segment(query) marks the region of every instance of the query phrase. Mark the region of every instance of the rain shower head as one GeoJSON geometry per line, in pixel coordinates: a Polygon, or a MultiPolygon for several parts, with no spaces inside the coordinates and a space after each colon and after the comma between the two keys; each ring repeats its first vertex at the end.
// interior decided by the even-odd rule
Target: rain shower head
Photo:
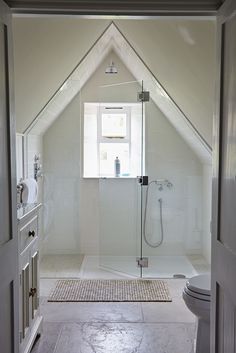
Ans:
{"type": "Polygon", "coordinates": [[[105,72],[107,74],[117,74],[118,72],[118,71],[113,62],[112,60],[110,64],[106,69],[105,72]]]}

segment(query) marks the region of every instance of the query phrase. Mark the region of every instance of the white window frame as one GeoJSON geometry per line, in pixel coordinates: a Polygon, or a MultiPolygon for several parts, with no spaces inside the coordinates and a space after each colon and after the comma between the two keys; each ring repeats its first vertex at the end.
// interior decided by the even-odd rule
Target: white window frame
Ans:
{"type": "Polygon", "coordinates": [[[137,127],[143,129],[142,136],[145,136],[145,131],[144,129],[145,125],[144,120],[145,118],[144,109],[142,109],[142,113],[138,103],[126,103],[128,102],[120,103],[106,103],[84,102],[83,125],[83,146],[82,150],[83,152],[82,175],[83,178],[116,178],[115,176],[107,175],[100,175],[100,144],[103,143],[107,144],[112,143],[128,143],[129,149],[129,173],[120,176],[120,178],[136,178],[141,172],[141,164],[142,166],[141,157],[143,160],[143,167],[145,157],[144,144],[142,145],[137,127]],[[107,112],[120,114],[126,113],[126,137],[108,137],[102,136],[102,113],[107,112]],[[96,121],[96,128],[91,130],[88,124],[91,121],[86,119],[94,119],[94,125],[96,121]],[[94,160],[91,154],[90,156],[90,146],[95,151],[94,160]],[[143,155],[141,152],[141,148],[143,145],[143,155]],[[86,114],[89,117],[85,118],[86,114]],[[94,172],[93,169],[93,164],[94,166],[94,172]]]}
{"type": "Polygon", "coordinates": [[[103,143],[107,144],[112,143],[127,143],[129,146],[129,164],[130,166],[131,152],[131,108],[128,106],[117,105],[117,107],[113,106],[109,106],[109,104],[101,106],[98,107],[97,122],[97,153],[98,169],[100,172],[100,144],[103,143]],[[119,137],[113,137],[111,138],[102,136],[102,114],[104,114],[105,113],[114,114],[125,113],[126,115],[126,137],[123,138],[119,137]]]}
{"type": "Polygon", "coordinates": [[[105,106],[107,107],[103,106],[98,108],[98,122],[97,120],[98,125],[98,129],[97,141],[101,142],[102,143],[107,143],[116,141],[118,143],[130,143],[131,135],[131,126],[130,122],[131,116],[130,107],[125,107],[117,106],[117,108],[113,107],[105,106]],[[102,114],[126,114],[126,137],[113,137],[111,138],[102,136],[102,114]]]}

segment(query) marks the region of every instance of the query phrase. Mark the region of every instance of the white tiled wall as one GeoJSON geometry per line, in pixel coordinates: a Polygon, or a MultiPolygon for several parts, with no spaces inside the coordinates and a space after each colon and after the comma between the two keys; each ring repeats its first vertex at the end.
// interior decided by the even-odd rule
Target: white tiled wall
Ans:
{"type": "MultiPolygon", "coordinates": [[[[107,59],[88,82],[80,94],[71,103],[43,136],[44,171],[44,224],[45,236],[44,249],[45,253],[81,253],[93,255],[110,251],[110,255],[138,254],[140,234],[137,230],[140,223],[136,217],[137,207],[129,203],[129,199],[124,199],[123,209],[120,189],[111,185],[108,192],[105,184],[100,183],[99,179],[82,179],[82,148],[81,107],[83,102],[93,102],[114,100],[119,101],[136,101],[138,87],[128,88],[123,85],[119,96],[116,91],[114,96],[111,87],[106,90],[106,96],[100,92],[99,85],[114,83],[114,77],[104,75],[104,69],[111,59],[107,59]],[[137,238],[132,236],[137,234],[137,238]]],[[[204,203],[206,208],[210,203],[204,199],[210,195],[203,192],[203,166],[195,154],[183,140],[170,123],[151,100],[146,106],[146,167],[150,180],[157,179],[169,179],[173,184],[173,188],[161,191],[154,189],[151,193],[153,206],[151,213],[154,225],[152,235],[154,242],[160,235],[160,220],[158,198],[163,198],[164,244],[155,250],[144,244],[143,255],[167,254],[204,253],[206,257],[208,252],[205,248],[209,234],[204,235],[202,211],[204,203]]],[[[122,65],[120,60],[114,55],[112,57],[118,67],[119,73],[115,78],[116,82],[133,81],[133,77],[122,65]]],[[[127,187],[126,197],[130,190],[130,181],[118,180],[124,183],[124,191],[127,187]]]]}
{"type": "MultiPolygon", "coordinates": [[[[35,155],[40,156],[40,163],[42,166],[42,172],[43,170],[43,151],[42,136],[33,134],[29,132],[24,138],[25,164],[24,169],[25,167],[25,178],[34,178],[34,159],[35,155]]],[[[43,245],[44,231],[44,219],[43,215],[44,207],[40,209],[39,218],[39,226],[38,224],[39,229],[40,249],[43,245]]],[[[37,182],[38,186],[38,195],[37,202],[39,203],[43,201],[44,176],[38,178],[37,182]]],[[[40,255],[41,257],[41,250],[40,255]]]]}
{"type": "MultiPolygon", "coordinates": [[[[40,164],[42,164],[42,171],[43,169],[43,151],[42,140],[42,136],[40,136],[29,133],[25,137],[25,151],[26,156],[25,161],[25,169],[26,173],[25,177],[28,178],[34,178],[34,161],[35,155],[40,156],[40,164]]],[[[42,202],[43,190],[43,177],[39,177],[37,182],[38,184],[38,202],[42,202]]]]}
{"type": "Polygon", "coordinates": [[[144,243],[143,248],[144,255],[167,254],[196,254],[201,252],[202,216],[201,218],[202,200],[202,166],[200,161],[165,117],[151,101],[146,106],[146,171],[151,180],[162,179],[168,179],[173,185],[172,189],[165,188],[161,191],[154,185],[152,185],[150,194],[151,210],[148,211],[150,215],[153,225],[149,237],[154,244],[161,238],[160,219],[160,209],[158,199],[162,198],[164,242],[160,247],[153,249],[144,243]]]}
{"type": "Polygon", "coordinates": [[[202,211],[203,217],[203,222],[202,243],[202,250],[205,258],[210,264],[211,260],[211,212],[212,190],[212,166],[210,165],[204,165],[203,168],[203,207],[202,211]]]}

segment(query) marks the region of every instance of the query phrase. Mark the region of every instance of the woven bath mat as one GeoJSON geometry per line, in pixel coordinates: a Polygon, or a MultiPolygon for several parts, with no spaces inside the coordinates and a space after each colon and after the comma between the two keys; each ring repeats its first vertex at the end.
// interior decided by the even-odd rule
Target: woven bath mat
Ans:
{"type": "Polygon", "coordinates": [[[55,288],[52,292],[48,300],[51,302],[130,302],[169,302],[171,299],[167,283],[161,280],[95,280],[77,279],[79,280],[58,280],[55,288]]]}

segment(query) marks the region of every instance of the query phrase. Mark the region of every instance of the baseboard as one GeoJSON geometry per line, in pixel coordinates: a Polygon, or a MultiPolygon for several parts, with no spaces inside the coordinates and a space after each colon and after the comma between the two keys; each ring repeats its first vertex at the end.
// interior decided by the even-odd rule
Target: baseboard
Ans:
{"type": "Polygon", "coordinates": [[[20,353],[30,353],[35,340],[38,334],[41,334],[42,332],[43,317],[42,316],[38,316],[32,328],[31,329],[31,333],[30,337],[26,343],[24,345],[24,340],[22,345],[20,348],[20,353]]]}

